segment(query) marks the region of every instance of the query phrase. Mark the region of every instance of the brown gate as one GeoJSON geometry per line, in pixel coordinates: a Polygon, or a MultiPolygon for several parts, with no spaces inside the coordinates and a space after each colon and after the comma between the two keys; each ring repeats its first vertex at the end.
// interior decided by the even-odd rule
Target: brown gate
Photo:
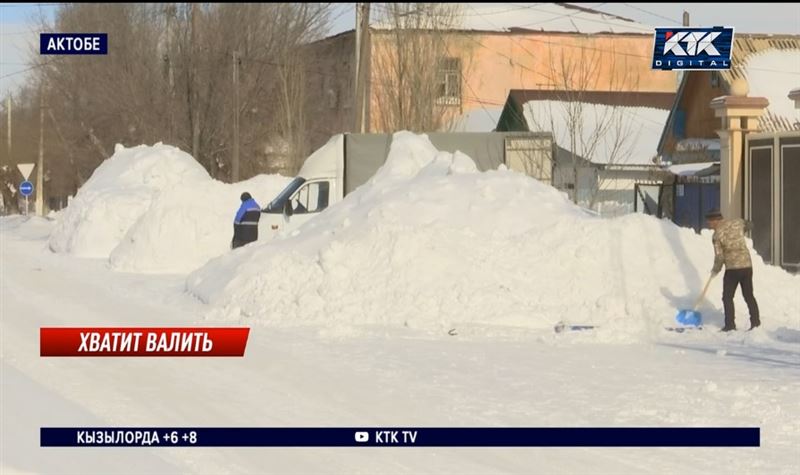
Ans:
{"type": "Polygon", "coordinates": [[[786,132],[775,134],[752,134],[747,137],[747,150],[744,166],[744,216],[753,222],[752,238],[754,248],[765,262],[781,266],[788,270],[796,272],[800,269],[800,132],[786,132]]]}

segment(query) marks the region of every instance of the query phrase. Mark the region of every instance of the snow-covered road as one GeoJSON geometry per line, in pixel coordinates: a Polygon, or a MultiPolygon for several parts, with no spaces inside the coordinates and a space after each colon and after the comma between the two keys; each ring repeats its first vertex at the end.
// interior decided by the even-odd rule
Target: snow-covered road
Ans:
{"type": "Polygon", "coordinates": [[[581,334],[559,334],[495,327],[465,327],[455,336],[435,336],[399,328],[363,327],[326,328],[253,326],[245,358],[39,358],[38,333],[40,326],[153,326],[230,324],[206,319],[208,308],[184,292],[184,276],[125,274],[110,271],[105,261],[52,254],[46,246],[50,223],[4,217],[0,227],[2,258],[0,281],[2,352],[1,473],[532,473],[798,473],[800,469],[800,343],[790,333],[668,334],[637,344],[603,343],[581,334]],[[295,449],[39,448],[40,426],[405,426],[728,426],[761,428],[761,447],[745,449],[522,449],[425,449],[419,448],[295,449]]]}

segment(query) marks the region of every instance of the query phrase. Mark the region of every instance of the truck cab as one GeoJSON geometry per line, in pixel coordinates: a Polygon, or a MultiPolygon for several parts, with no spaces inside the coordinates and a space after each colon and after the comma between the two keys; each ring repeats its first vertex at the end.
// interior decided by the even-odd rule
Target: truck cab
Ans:
{"type": "Polygon", "coordinates": [[[259,240],[270,240],[282,231],[293,229],[312,219],[329,207],[343,199],[344,195],[342,187],[343,179],[343,151],[344,137],[342,133],[334,136],[323,146],[306,159],[298,174],[262,211],[262,216],[259,222],[259,240]]]}
{"type": "Polygon", "coordinates": [[[271,239],[282,230],[300,226],[326,209],[332,204],[331,200],[335,190],[335,177],[327,177],[307,179],[299,176],[291,181],[281,193],[262,210],[262,218],[259,222],[259,239],[271,239]]]}

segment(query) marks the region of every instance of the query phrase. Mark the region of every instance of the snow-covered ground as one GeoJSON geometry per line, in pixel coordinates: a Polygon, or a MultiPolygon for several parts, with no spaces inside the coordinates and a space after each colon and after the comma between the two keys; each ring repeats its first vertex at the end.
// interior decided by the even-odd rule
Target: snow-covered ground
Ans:
{"type": "MultiPolygon", "coordinates": [[[[0,217],[0,370],[0,473],[637,473],[798,473],[800,458],[800,278],[756,262],[755,287],[765,326],[753,332],[716,333],[721,318],[719,278],[701,307],[710,327],[700,332],[678,334],[664,330],[678,308],[689,305],[711,264],[710,239],[642,215],[606,220],[584,214],[548,187],[505,170],[476,174],[468,157],[439,153],[409,135],[394,148],[386,166],[373,181],[294,233],[223,254],[190,274],[131,273],[110,265],[107,256],[89,258],[51,251],[55,219],[0,217]],[[761,427],[761,448],[630,449],[568,448],[461,449],[385,448],[310,449],[128,448],[39,448],[41,426],[145,426],[216,427],[361,426],[444,427],[651,426],[761,427]],[[245,358],[39,358],[38,330],[43,326],[252,326],[245,358]],[[554,333],[552,324],[561,319],[602,325],[598,331],[554,333]]],[[[737,297],[739,327],[746,327],[746,309],[737,297]]]]}
{"type": "Polygon", "coordinates": [[[458,336],[436,335],[405,328],[379,327],[342,332],[328,327],[253,327],[245,358],[158,358],[38,358],[38,328],[42,326],[118,326],[209,325],[204,306],[183,292],[182,277],[127,274],[111,271],[103,261],[51,253],[45,242],[52,223],[15,217],[0,220],[3,265],[0,286],[2,301],[2,427],[1,438],[2,473],[62,473],[85,474],[144,473],[465,473],[796,473],[800,465],[800,332],[788,330],[733,334],[662,334],[650,341],[608,344],[582,333],[555,334],[548,330],[512,329],[478,325],[460,328],[458,336]],[[694,426],[761,427],[762,447],[750,449],[413,449],[258,449],[38,448],[38,429],[43,426],[153,426],[164,426],[694,426]]]}

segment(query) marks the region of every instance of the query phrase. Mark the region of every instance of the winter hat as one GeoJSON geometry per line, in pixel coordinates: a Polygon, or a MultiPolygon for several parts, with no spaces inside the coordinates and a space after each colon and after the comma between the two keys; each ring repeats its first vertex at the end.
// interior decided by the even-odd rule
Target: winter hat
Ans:
{"type": "Polygon", "coordinates": [[[244,192],[241,196],[241,201],[243,202],[252,199],[252,197],[248,192],[244,192]]]}

